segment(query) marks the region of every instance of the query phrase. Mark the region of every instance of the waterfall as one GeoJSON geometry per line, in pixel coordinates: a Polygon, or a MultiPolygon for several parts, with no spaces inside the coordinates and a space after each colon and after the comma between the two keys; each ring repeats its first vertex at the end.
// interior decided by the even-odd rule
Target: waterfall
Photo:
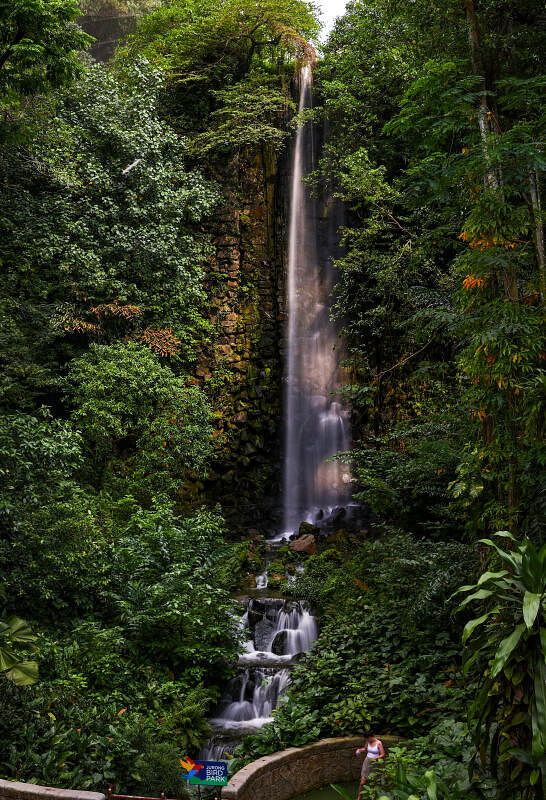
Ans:
{"type": "MultiPolygon", "coordinates": [[[[298,127],[292,162],[288,243],[287,301],[288,305],[287,344],[284,409],[285,429],[284,464],[284,529],[292,533],[302,519],[314,522],[318,513],[342,504],[348,499],[349,476],[347,467],[339,462],[325,462],[332,456],[349,448],[350,437],[347,411],[333,393],[342,385],[340,363],[342,355],[338,334],[329,316],[328,300],[333,280],[329,247],[320,243],[321,210],[330,216],[326,240],[331,239],[333,202],[320,202],[311,196],[303,180],[316,166],[315,133],[312,121],[298,127]]],[[[299,113],[312,107],[312,72],[310,66],[303,66],[300,75],[299,113]]]]}
{"type": "MultiPolygon", "coordinates": [[[[315,167],[314,129],[311,122],[298,127],[292,161],[288,250],[288,310],[285,388],[284,523],[286,532],[292,532],[302,519],[314,520],[323,513],[349,500],[347,467],[338,462],[325,463],[333,455],[349,448],[350,438],[347,411],[336,394],[342,382],[340,364],[342,353],[336,329],[329,317],[328,301],[333,282],[331,261],[336,249],[339,206],[331,196],[320,202],[311,197],[302,179],[315,167]]],[[[272,719],[272,713],[289,684],[291,668],[300,654],[309,650],[318,635],[318,625],[306,603],[261,596],[268,583],[267,568],[256,577],[256,587],[238,624],[247,632],[247,640],[238,661],[238,674],[229,683],[214,716],[210,721],[214,735],[199,757],[217,759],[234,750],[241,737],[254,732],[272,719]]],[[[301,69],[299,112],[311,107],[311,68],[307,65],[301,69]]],[[[270,552],[281,543],[282,536],[269,539],[270,552]]]]}
{"type": "Polygon", "coordinates": [[[318,626],[306,603],[274,598],[255,598],[249,600],[240,624],[248,637],[245,648],[239,659],[239,670],[237,676],[230,681],[223,696],[216,714],[210,721],[216,735],[206,748],[201,751],[200,758],[221,758],[225,752],[234,747],[240,738],[256,731],[266,723],[271,721],[271,714],[288,687],[291,667],[299,654],[308,650],[318,635],[318,626]]]}

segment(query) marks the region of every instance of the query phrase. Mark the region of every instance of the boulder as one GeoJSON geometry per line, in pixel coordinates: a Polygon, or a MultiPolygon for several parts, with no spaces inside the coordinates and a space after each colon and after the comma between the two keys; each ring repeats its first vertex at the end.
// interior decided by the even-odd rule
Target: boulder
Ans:
{"type": "Polygon", "coordinates": [[[287,630],[282,630],[276,634],[274,639],[271,645],[271,651],[276,655],[285,655],[286,651],[287,634],[287,630]]]}
{"type": "Polygon", "coordinates": [[[304,553],[311,555],[315,554],[317,550],[317,546],[315,536],[310,533],[300,537],[289,544],[290,549],[295,552],[304,553]]]}
{"type": "Polygon", "coordinates": [[[315,536],[320,533],[320,529],[316,526],[310,523],[306,522],[302,522],[299,527],[298,532],[298,538],[305,535],[311,535],[315,536]]]}
{"type": "Polygon", "coordinates": [[[267,610],[266,604],[255,598],[248,606],[248,626],[251,631],[253,631],[254,627],[263,620],[267,610]]]}

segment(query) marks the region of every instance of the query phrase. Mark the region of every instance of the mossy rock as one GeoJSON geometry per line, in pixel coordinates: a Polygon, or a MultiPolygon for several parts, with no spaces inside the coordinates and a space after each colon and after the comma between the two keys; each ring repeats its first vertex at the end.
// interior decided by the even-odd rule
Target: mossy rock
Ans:
{"type": "Polygon", "coordinates": [[[305,535],[311,535],[316,536],[320,535],[320,530],[317,526],[307,522],[302,522],[299,527],[298,532],[298,538],[305,535]]]}
{"type": "Polygon", "coordinates": [[[270,562],[267,567],[267,571],[268,577],[272,577],[275,574],[282,574],[284,577],[285,569],[283,561],[279,559],[275,560],[270,562]]]}
{"type": "Polygon", "coordinates": [[[301,560],[304,556],[300,553],[292,551],[288,545],[282,545],[278,550],[280,558],[284,564],[291,564],[296,563],[301,560]]]}
{"type": "Polygon", "coordinates": [[[286,574],[278,572],[271,574],[268,573],[268,588],[276,590],[284,590],[287,585],[286,574]]]}

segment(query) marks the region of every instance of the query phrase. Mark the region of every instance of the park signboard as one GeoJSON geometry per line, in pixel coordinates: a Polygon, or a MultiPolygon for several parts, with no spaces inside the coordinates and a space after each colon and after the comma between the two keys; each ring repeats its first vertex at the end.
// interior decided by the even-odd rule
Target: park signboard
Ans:
{"type": "Polygon", "coordinates": [[[228,782],[228,776],[227,763],[223,761],[202,761],[196,762],[189,758],[179,759],[183,769],[182,779],[188,782],[189,785],[206,786],[225,786],[228,782]]]}

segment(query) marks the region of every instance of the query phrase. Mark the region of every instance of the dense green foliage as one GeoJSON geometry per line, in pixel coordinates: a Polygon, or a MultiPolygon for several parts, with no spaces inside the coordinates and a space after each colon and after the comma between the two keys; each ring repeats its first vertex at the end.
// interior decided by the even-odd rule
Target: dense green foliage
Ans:
{"type": "Polygon", "coordinates": [[[56,87],[68,85],[76,76],[82,74],[82,66],[78,52],[84,49],[92,40],[74,22],[79,12],[77,0],[1,0],[0,6],[0,142],[11,141],[19,139],[25,128],[25,106],[32,101],[36,94],[56,87]]]}
{"type": "Polygon", "coordinates": [[[468,593],[459,609],[474,601],[487,601],[486,613],[468,621],[463,632],[463,641],[468,644],[462,671],[468,673],[477,661],[482,660],[481,685],[470,709],[476,744],[483,749],[491,747],[491,760],[511,767],[510,779],[514,780],[522,773],[524,764],[533,768],[529,777],[531,785],[538,784],[544,768],[544,755],[546,735],[546,720],[544,713],[546,698],[546,640],[542,623],[546,598],[546,544],[538,551],[527,537],[520,543],[508,532],[496,533],[515,548],[506,552],[494,541],[487,539],[481,540],[498,554],[503,569],[495,572],[487,571],[481,575],[476,585],[463,587],[458,591],[468,593]],[[515,767],[509,763],[514,753],[519,762],[515,767]]]}
{"type": "Polygon", "coordinates": [[[493,3],[487,8],[456,8],[449,3],[419,4],[376,2],[351,5],[331,37],[319,77],[324,109],[332,132],[323,162],[323,173],[334,176],[351,208],[337,299],[353,349],[352,361],[361,378],[352,395],[363,411],[364,434],[354,460],[364,499],[405,526],[445,532],[466,523],[473,532],[507,526],[538,531],[545,517],[536,474],[545,468],[541,449],[543,388],[542,305],[544,254],[538,175],[544,166],[540,142],[543,128],[539,97],[544,83],[535,57],[543,45],[541,29],[532,27],[539,7],[529,2],[524,10],[493,3]],[[469,49],[466,28],[478,38],[469,49]],[[503,59],[508,49],[517,49],[513,59],[503,59]]]}
{"type": "MultiPolygon", "coordinates": [[[[508,527],[516,538],[510,548],[525,534],[538,546],[544,538],[544,216],[541,203],[544,119],[540,96],[545,86],[539,56],[545,45],[539,3],[469,2],[404,3],[393,0],[352,1],[331,35],[316,73],[317,120],[327,120],[329,135],[313,182],[334,186],[348,209],[334,307],[347,335],[356,446],[350,454],[358,497],[411,536],[409,548],[419,554],[419,536],[426,535],[443,552],[454,539],[467,555],[478,537],[508,527]]],[[[526,635],[521,596],[498,607],[484,577],[474,601],[486,602],[481,614],[495,621],[462,671],[457,629],[447,617],[439,629],[453,637],[453,660],[461,693],[454,702],[434,687],[412,649],[420,635],[412,629],[407,643],[403,609],[422,609],[419,586],[405,586],[399,575],[384,587],[358,571],[367,564],[362,552],[349,558],[349,573],[372,589],[364,622],[357,608],[344,606],[352,591],[332,585],[333,568],[324,555],[309,561],[298,590],[321,607],[331,590],[335,598],[314,653],[297,672],[287,702],[257,740],[248,742],[243,753],[253,754],[336,730],[336,718],[347,733],[368,726],[411,734],[429,731],[434,716],[419,716],[419,685],[435,701],[439,719],[470,717],[460,752],[447,757],[431,737],[423,765],[392,759],[384,786],[397,798],[470,796],[465,779],[453,787],[453,776],[464,762],[475,767],[478,753],[486,774],[474,776],[471,796],[480,797],[485,777],[490,797],[541,797],[545,754],[542,738],[546,724],[541,689],[545,656],[537,631],[544,623],[539,576],[533,589],[538,623],[526,635]],[[376,664],[387,663],[404,672],[402,697],[392,690],[376,664]],[[497,667],[496,648],[515,629],[513,659],[497,667]]],[[[447,656],[445,643],[434,641],[434,613],[424,634],[430,664],[447,656]]],[[[391,540],[382,538],[376,546],[388,554],[391,540]]],[[[494,551],[489,571],[499,570],[494,551]]],[[[404,564],[404,547],[396,553],[404,564]]]]}
{"type": "Polygon", "coordinates": [[[51,88],[67,84],[83,70],[77,56],[79,51],[83,49],[91,40],[73,23],[79,11],[78,3],[74,0],[4,0],[0,5],[0,95],[2,99],[24,95],[32,95],[51,88]]]}
{"type": "MultiPolygon", "coordinates": [[[[213,421],[222,374],[200,384],[196,366],[214,346],[208,267],[220,200],[238,195],[242,169],[257,155],[282,154],[291,130],[294,67],[315,59],[316,11],[307,0],[113,0],[18,0],[0,3],[0,266],[0,761],[2,776],[67,787],[102,788],[113,782],[124,792],[185,797],[177,758],[197,751],[210,732],[205,719],[232,670],[239,643],[232,595],[256,567],[258,539],[234,543],[218,507],[202,505],[214,447],[213,421]],[[78,12],[138,15],[136,29],[107,66],[79,54],[90,42],[75,22],[78,12]]],[[[335,533],[290,584],[283,573],[300,559],[283,547],[269,566],[270,585],[308,602],[320,618],[321,632],[314,649],[294,670],[290,693],[260,735],[246,740],[237,759],[373,726],[411,739],[392,750],[378,785],[364,790],[396,800],[450,798],[524,800],[542,797],[546,783],[544,474],[544,139],[543,10],[537,0],[352,0],[315,66],[315,118],[328,132],[312,183],[333,188],[348,210],[333,309],[345,334],[355,443],[350,455],[357,497],[377,515],[365,534],[335,533]],[[467,595],[456,615],[460,584],[467,595]]]]}
{"type": "Polygon", "coordinates": [[[465,546],[457,543],[435,544],[390,531],[389,536],[363,546],[346,562],[334,548],[309,558],[304,575],[296,580],[292,590],[295,596],[307,600],[319,611],[323,627],[314,649],[303,665],[294,669],[290,700],[279,709],[272,724],[266,728],[256,745],[250,740],[250,753],[267,752],[270,747],[281,749],[291,744],[304,744],[325,736],[351,734],[375,724],[379,730],[409,735],[424,732],[447,713],[457,713],[461,707],[463,695],[457,674],[458,632],[449,625],[449,607],[445,604],[452,591],[474,568],[471,554],[465,546]]]}
{"type": "Polygon", "coordinates": [[[162,70],[168,83],[168,91],[164,99],[166,112],[177,129],[195,138],[193,148],[202,156],[212,152],[225,157],[229,153],[268,144],[278,148],[287,136],[285,117],[292,105],[289,86],[294,57],[314,57],[314,52],[305,39],[318,30],[311,4],[301,0],[267,0],[258,4],[251,0],[228,0],[220,4],[211,0],[175,0],[140,21],[137,30],[117,58],[122,66],[143,55],[153,66],[162,70]]]}
{"type": "MultiPolygon", "coordinates": [[[[220,188],[189,163],[187,144],[159,114],[165,85],[161,74],[139,59],[125,66],[123,78],[103,66],[93,64],[69,91],[35,99],[26,111],[25,126],[33,138],[10,137],[1,157],[0,223],[2,268],[0,357],[2,364],[0,432],[1,598],[2,737],[1,773],[51,785],[95,787],[114,781],[127,792],[184,794],[177,758],[186,751],[194,752],[207,737],[206,711],[231,669],[238,641],[229,594],[244,573],[248,548],[226,543],[220,510],[196,508],[185,488],[187,481],[203,480],[211,453],[212,409],[191,370],[212,332],[206,314],[203,266],[210,250],[203,226],[218,202],[220,188]],[[34,687],[36,664],[25,651],[36,649],[40,680],[34,687]]],[[[25,70],[29,85],[12,81],[11,94],[46,90],[45,78],[25,70]]],[[[62,39],[67,57],[87,39],[73,25],[62,39]]],[[[51,88],[69,78],[68,63],[54,74],[46,71],[51,88]]],[[[58,24],[73,17],[77,7],[60,3],[58,24]]],[[[74,59],[74,74],[84,68],[74,59]]],[[[36,64],[45,65],[36,49],[36,64]]]]}

